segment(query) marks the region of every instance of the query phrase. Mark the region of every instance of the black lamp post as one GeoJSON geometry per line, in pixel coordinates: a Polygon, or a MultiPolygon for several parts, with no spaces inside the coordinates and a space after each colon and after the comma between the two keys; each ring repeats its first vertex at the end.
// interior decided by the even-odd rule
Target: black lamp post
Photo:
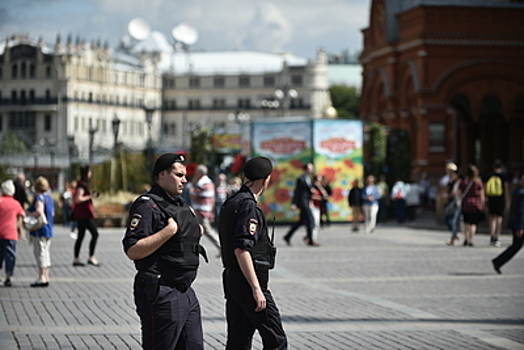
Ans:
{"type": "Polygon", "coordinates": [[[291,99],[294,99],[298,97],[298,93],[295,89],[291,88],[289,84],[286,84],[274,91],[276,98],[280,101],[282,101],[281,106],[282,104],[282,115],[283,117],[288,116],[289,112],[290,102],[291,99]]]}
{"type": "Polygon", "coordinates": [[[155,110],[154,106],[149,105],[145,105],[147,106],[144,106],[146,121],[148,128],[147,150],[147,159],[148,171],[151,171],[153,162],[152,157],[152,145],[151,130],[153,118],[153,114],[155,110]]]}
{"type": "Polygon", "coordinates": [[[114,154],[116,158],[116,156],[118,149],[118,138],[121,121],[117,116],[115,113],[113,120],[112,121],[112,129],[114,137],[114,154]]]}
{"type": "Polygon", "coordinates": [[[33,174],[33,183],[36,179],[37,175],[37,170],[38,164],[37,166],[38,154],[38,147],[37,145],[33,145],[32,147],[32,151],[34,159],[33,174]]]}
{"type": "Polygon", "coordinates": [[[70,181],[72,181],[72,170],[71,168],[72,164],[72,160],[74,155],[75,139],[74,135],[68,135],[67,138],[68,156],[69,160],[68,179],[70,181]]]}
{"type": "Polygon", "coordinates": [[[112,121],[112,129],[114,137],[114,151],[113,149],[114,156],[111,160],[110,179],[110,189],[111,193],[114,193],[115,181],[116,165],[116,161],[118,150],[118,137],[121,120],[117,117],[116,112],[112,121]]]}
{"type": "Polygon", "coordinates": [[[93,163],[93,151],[94,135],[98,130],[98,129],[91,126],[90,126],[88,131],[89,133],[89,165],[91,166],[93,163]]]}

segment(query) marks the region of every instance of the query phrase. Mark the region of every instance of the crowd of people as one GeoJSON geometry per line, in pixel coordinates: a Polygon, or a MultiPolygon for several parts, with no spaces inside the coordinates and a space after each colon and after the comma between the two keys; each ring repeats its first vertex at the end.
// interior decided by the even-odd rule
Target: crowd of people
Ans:
{"type": "MultiPolygon", "coordinates": [[[[190,346],[196,349],[204,348],[199,301],[190,286],[195,280],[201,254],[208,261],[207,254],[199,240],[205,235],[217,249],[224,266],[223,280],[226,302],[227,348],[249,348],[254,331],[258,330],[265,345],[277,349],[287,349],[287,341],[278,308],[268,287],[269,272],[275,265],[275,245],[265,215],[257,204],[258,198],[269,185],[273,167],[270,159],[263,157],[251,158],[244,166],[242,178],[234,177],[230,180],[221,172],[213,182],[205,165],[197,165],[189,180],[184,155],[169,153],[160,156],[154,164],[152,185],[130,205],[128,225],[122,242],[125,253],[135,264],[137,271],[134,284],[134,299],[142,325],[142,341],[144,348],[190,346]],[[163,306],[178,301],[176,313],[163,306]]],[[[366,176],[363,185],[360,179],[353,179],[346,199],[352,212],[351,231],[357,233],[362,225],[366,234],[372,234],[379,223],[392,219],[399,223],[416,220],[421,209],[435,210],[438,194],[445,200],[444,218],[451,234],[446,245],[457,245],[463,233],[463,246],[471,247],[479,224],[484,219],[488,220],[491,246],[499,247],[505,216],[513,233],[513,243],[491,262],[497,273],[522,248],[524,233],[524,176],[510,180],[502,162],[496,160],[490,172],[483,177],[476,166],[468,165],[463,174],[453,161],[446,164],[445,175],[437,181],[422,174],[419,180],[406,182],[399,178],[389,186],[384,177],[366,176]],[[512,195],[510,187],[516,187],[512,195]]],[[[50,248],[53,232],[55,203],[49,194],[49,181],[43,176],[35,180],[32,197],[27,195],[24,174],[19,174],[16,179],[1,183],[0,212],[0,268],[5,264],[4,286],[11,287],[16,261],[16,242],[23,235],[27,217],[42,223],[28,230],[38,271],[37,278],[30,287],[49,287],[51,260],[50,248]]],[[[287,245],[291,246],[292,237],[302,225],[307,231],[302,241],[311,248],[320,246],[318,234],[321,227],[330,225],[329,202],[332,192],[328,179],[315,171],[313,163],[306,163],[296,181],[290,210],[298,210],[298,220],[290,226],[283,238],[287,245]]],[[[95,254],[98,237],[93,200],[100,194],[90,188],[91,170],[87,165],[81,167],[79,180],[67,186],[59,201],[65,225],[70,228],[70,235],[75,241],[73,249],[73,267],[86,266],[79,257],[86,230],[91,234],[87,265],[100,266],[95,254]]]]}
{"type": "MultiPolygon", "coordinates": [[[[4,287],[11,287],[16,263],[16,246],[19,239],[27,240],[32,245],[38,272],[37,280],[29,285],[35,287],[48,287],[50,283],[51,253],[51,242],[54,232],[55,202],[50,193],[51,188],[48,179],[42,175],[36,178],[32,187],[32,193],[28,194],[25,173],[19,173],[14,180],[6,180],[1,185],[0,210],[0,270],[5,265],[5,274],[4,287]]],[[[66,184],[66,189],[60,197],[58,204],[62,211],[64,225],[71,229],[70,235],[75,241],[73,249],[73,266],[86,266],[79,258],[82,243],[87,229],[91,235],[87,265],[101,266],[94,255],[98,238],[98,232],[95,220],[95,213],[92,199],[98,197],[99,193],[95,191],[91,192],[89,186],[89,180],[93,174],[88,164],[80,167],[80,177],[78,181],[66,184]]]]}

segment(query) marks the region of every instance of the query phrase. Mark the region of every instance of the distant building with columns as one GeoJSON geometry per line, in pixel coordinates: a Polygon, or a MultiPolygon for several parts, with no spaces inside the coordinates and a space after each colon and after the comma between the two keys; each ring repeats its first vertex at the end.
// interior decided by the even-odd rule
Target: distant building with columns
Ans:
{"type": "Polygon", "coordinates": [[[31,174],[32,168],[49,177],[54,188],[62,188],[71,161],[96,163],[108,158],[115,146],[114,124],[118,121],[118,142],[129,150],[142,150],[147,146],[150,126],[152,143],[156,149],[171,150],[190,147],[188,134],[196,128],[219,129],[238,129],[239,115],[250,121],[266,117],[289,116],[323,117],[331,108],[327,76],[327,54],[320,48],[314,61],[291,55],[255,52],[193,52],[177,50],[158,32],[153,31],[141,41],[124,35],[119,46],[113,49],[99,42],[87,42],[69,37],[64,40],[58,35],[55,45],[50,45],[27,35],[14,35],[0,42],[0,138],[12,131],[27,145],[32,153],[23,157],[3,155],[0,162],[31,174]],[[150,125],[146,121],[146,108],[154,109],[150,125]]]}

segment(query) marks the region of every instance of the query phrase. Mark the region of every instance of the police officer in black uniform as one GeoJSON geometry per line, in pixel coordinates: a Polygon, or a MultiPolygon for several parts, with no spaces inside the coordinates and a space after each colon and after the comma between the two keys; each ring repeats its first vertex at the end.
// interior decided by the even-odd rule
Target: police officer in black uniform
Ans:
{"type": "Polygon", "coordinates": [[[144,349],[204,349],[200,304],[190,284],[196,279],[200,253],[205,256],[205,252],[199,242],[203,231],[193,211],[180,196],[187,181],[185,160],[183,154],[162,154],[155,163],[153,171],[155,182],[149,192],[139,197],[130,208],[130,221],[123,240],[124,250],[129,258],[133,260],[138,271],[134,281],[134,295],[137,312],[141,320],[142,328],[142,345],[144,349]]]}
{"type": "Polygon", "coordinates": [[[257,329],[262,339],[264,349],[287,349],[287,339],[282,324],[280,314],[272,295],[268,288],[269,276],[269,270],[274,267],[275,249],[269,234],[264,214],[257,204],[257,198],[262,194],[269,184],[272,167],[271,161],[265,157],[256,157],[249,160],[244,167],[244,183],[240,190],[223,204],[220,214],[219,225],[219,232],[222,257],[224,267],[223,278],[224,291],[226,300],[227,336],[226,349],[250,349],[254,332],[257,329]]]}

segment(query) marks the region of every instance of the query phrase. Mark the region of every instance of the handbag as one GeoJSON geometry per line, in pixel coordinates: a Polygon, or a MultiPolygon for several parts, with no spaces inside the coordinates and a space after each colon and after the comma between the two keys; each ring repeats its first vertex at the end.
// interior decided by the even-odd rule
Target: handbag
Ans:
{"type": "Polygon", "coordinates": [[[457,200],[453,199],[449,201],[448,202],[444,209],[444,215],[447,216],[452,216],[460,205],[457,202],[457,200]]]}
{"type": "Polygon", "coordinates": [[[444,210],[444,214],[445,216],[449,216],[454,215],[454,214],[457,209],[461,207],[462,199],[466,196],[473,184],[473,180],[471,180],[467,187],[465,191],[462,195],[455,199],[450,200],[445,206],[444,210]]]}
{"type": "Polygon", "coordinates": [[[27,216],[24,218],[23,225],[26,230],[31,231],[36,231],[40,229],[44,226],[48,224],[47,218],[45,214],[46,213],[44,213],[40,215],[35,217],[36,216],[27,216]]]}
{"type": "Polygon", "coordinates": [[[43,202],[44,206],[44,210],[43,213],[37,216],[34,216],[26,215],[24,219],[23,224],[24,228],[29,231],[36,231],[48,224],[47,215],[46,217],[45,210],[45,198],[43,202]]]}

